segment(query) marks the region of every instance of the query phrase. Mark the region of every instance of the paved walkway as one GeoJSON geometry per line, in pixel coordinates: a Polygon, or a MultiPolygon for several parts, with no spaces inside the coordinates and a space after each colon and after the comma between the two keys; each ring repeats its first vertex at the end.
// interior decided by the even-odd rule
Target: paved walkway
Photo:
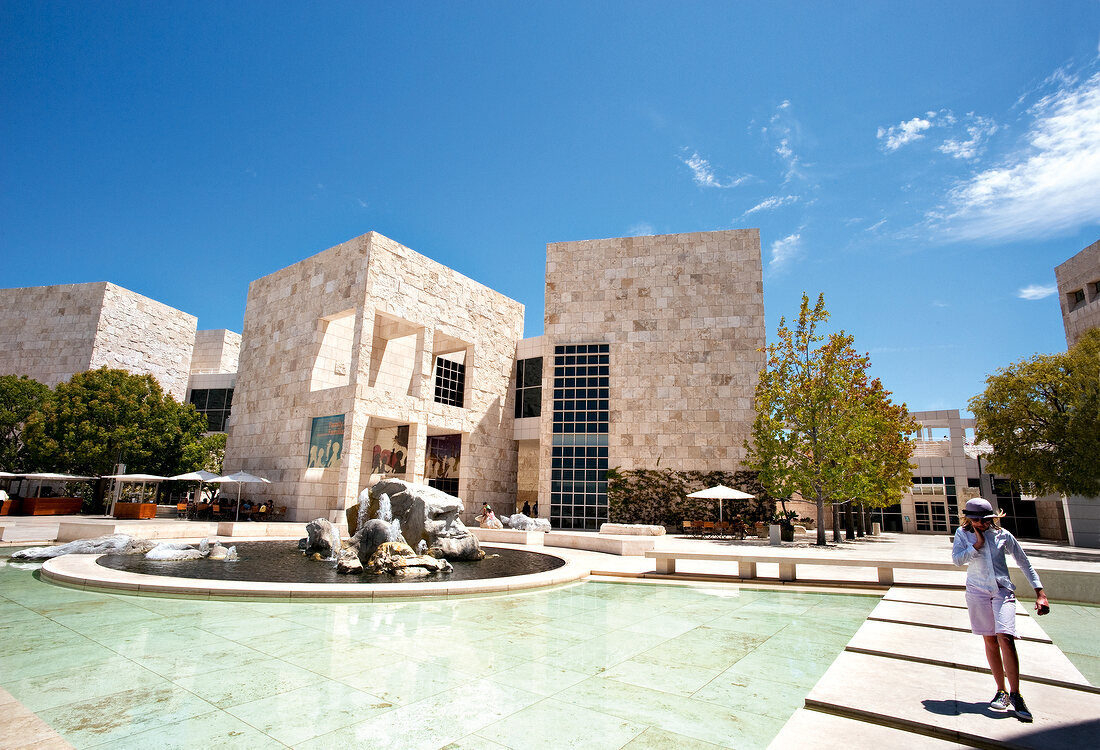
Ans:
{"type": "MultiPolygon", "coordinates": [[[[886,747],[1077,748],[1093,746],[1100,731],[1100,688],[1091,686],[1053,643],[1022,603],[1018,610],[1023,691],[1037,719],[1026,725],[1009,713],[994,713],[986,706],[994,691],[981,640],[971,635],[961,592],[964,571],[897,571],[897,586],[890,589],[771,745],[775,748],[803,747],[811,737],[813,747],[849,750],[886,747]]],[[[767,555],[842,557],[847,559],[950,560],[951,539],[947,536],[885,535],[818,547],[809,539],[774,548],[762,540],[731,541],[666,536],[653,539],[657,550],[726,552],[757,547],[767,555]]],[[[1039,570],[1063,571],[1100,582],[1100,551],[1042,542],[1024,542],[1025,549],[1039,570]]],[[[589,551],[555,548],[547,550],[584,563],[596,573],[611,577],[639,578],[656,567],[652,559],[608,555],[589,551]]],[[[194,539],[216,535],[218,524],[163,520],[120,522],[118,531],[144,537],[194,539]]],[[[90,519],[4,517],[3,545],[53,542],[59,521],[90,519]]],[[[679,577],[737,577],[736,564],[686,560],[677,567],[679,577]]],[[[858,570],[827,566],[799,565],[800,576],[817,577],[850,586],[865,578],[858,570]]],[[[251,524],[240,531],[254,531],[257,537],[297,538],[304,535],[304,524],[251,524]]],[[[760,564],[759,574],[769,576],[767,566],[760,564]]],[[[1048,593],[1056,602],[1060,596],[1048,586],[1048,593]]],[[[767,585],[768,581],[756,580],[751,585],[767,585]]]]}

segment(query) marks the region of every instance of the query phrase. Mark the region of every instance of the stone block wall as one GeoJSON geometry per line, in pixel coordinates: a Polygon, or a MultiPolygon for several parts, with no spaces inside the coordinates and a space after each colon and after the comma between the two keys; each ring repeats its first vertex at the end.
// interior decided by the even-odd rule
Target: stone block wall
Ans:
{"type": "Polygon", "coordinates": [[[152,374],[166,391],[178,401],[183,401],[186,395],[191,367],[191,359],[197,328],[197,318],[193,316],[108,282],[105,286],[102,308],[90,365],[91,370],[103,367],[123,369],[133,373],[152,374]]]}
{"type": "Polygon", "coordinates": [[[27,375],[51,386],[69,380],[75,373],[102,367],[120,368],[138,374],[152,374],[166,391],[182,402],[186,394],[192,350],[197,324],[195,317],[107,282],[0,290],[0,373],[27,375]]]}
{"type": "Polygon", "coordinates": [[[52,387],[71,378],[73,374],[89,369],[106,283],[92,283],[9,289],[0,290],[0,374],[26,375],[52,387]]]}
{"type": "Polygon", "coordinates": [[[1094,328],[1100,328],[1100,239],[1082,250],[1073,257],[1056,267],[1055,271],[1062,315],[1066,335],[1067,347],[1073,346],[1085,332],[1094,328]],[[1084,302],[1075,304],[1073,294],[1077,291],[1084,292],[1084,302]]]}
{"type": "Polygon", "coordinates": [[[759,232],[755,229],[554,243],[547,245],[546,302],[540,477],[540,497],[549,504],[554,345],[576,343],[608,343],[610,347],[610,405],[609,466],[627,469],[668,467],[680,470],[738,470],[754,416],[753,395],[765,355],[757,350],[763,346],[765,329],[759,232]]]}
{"type": "Polygon", "coordinates": [[[226,457],[227,472],[241,468],[268,477],[274,483],[254,490],[289,508],[288,518],[301,521],[323,516],[338,522],[370,479],[369,450],[379,427],[410,426],[406,479],[424,481],[426,439],[430,435],[462,433],[463,439],[459,492],[472,516],[483,502],[512,505],[515,495],[516,457],[509,390],[515,346],[522,333],[523,306],[377,233],[368,233],[251,283],[226,457]],[[450,352],[455,342],[466,342],[466,399],[463,409],[432,401],[436,341],[450,352]],[[340,414],[346,418],[340,467],[306,468],[312,418],[340,414]],[[347,386],[324,381],[317,373],[331,366],[335,377],[347,350],[347,386]],[[329,336],[333,320],[341,320],[339,342],[329,336]]]}
{"type": "Polygon", "coordinates": [[[191,364],[191,374],[235,373],[238,367],[241,339],[241,334],[225,329],[198,330],[196,332],[191,364]]]}

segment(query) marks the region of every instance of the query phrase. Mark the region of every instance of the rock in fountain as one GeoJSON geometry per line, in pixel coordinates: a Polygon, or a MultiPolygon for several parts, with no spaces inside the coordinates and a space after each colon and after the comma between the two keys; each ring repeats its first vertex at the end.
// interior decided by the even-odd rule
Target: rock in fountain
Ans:
{"type": "Polygon", "coordinates": [[[199,549],[185,543],[165,542],[158,543],[155,547],[145,554],[145,559],[162,561],[199,559],[209,556],[209,546],[204,539],[199,549]]]}
{"type": "Polygon", "coordinates": [[[114,534],[91,539],[77,540],[63,544],[46,547],[36,547],[18,551],[11,555],[11,559],[24,560],[44,560],[67,554],[143,554],[153,549],[157,543],[149,540],[135,538],[128,535],[114,534]]]}
{"type": "Polygon", "coordinates": [[[332,560],[336,558],[341,547],[339,531],[328,519],[319,518],[311,521],[306,526],[307,536],[303,550],[304,554],[308,556],[317,556],[321,559],[332,560]]]}
{"type": "Polygon", "coordinates": [[[548,532],[552,530],[548,519],[536,518],[531,518],[522,513],[517,513],[502,519],[505,526],[515,530],[543,531],[548,532]]]}
{"type": "Polygon", "coordinates": [[[484,557],[477,539],[464,525],[459,517],[463,507],[462,500],[434,488],[397,479],[383,479],[360,495],[360,504],[367,500],[372,507],[377,507],[382,497],[387,497],[391,504],[393,518],[400,523],[403,537],[410,546],[418,546],[423,540],[432,556],[453,561],[479,560],[484,557]]]}
{"type": "Polygon", "coordinates": [[[435,573],[449,573],[454,569],[446,559],[439,559],[429,556],[417,556],[411,548],[403,542],[385,542],[377,548],[369,560],[368,567],[373,573],[390,573],[400,576],[410,577],[428,575],[435,573]]]}

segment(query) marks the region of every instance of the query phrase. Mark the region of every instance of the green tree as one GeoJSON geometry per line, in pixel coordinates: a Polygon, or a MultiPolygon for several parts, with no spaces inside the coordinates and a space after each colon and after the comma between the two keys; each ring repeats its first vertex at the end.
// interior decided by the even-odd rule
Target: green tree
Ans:
{"type": "Polygon", "coordinates": [[[1100,497],[1100,329],[1087,332],[1067,353],[1027,357],[987,377],[985,391],[971,400],[968,405],[976,420],[976,438],[992,445],[993,452],[989,459],[988,471],[1016,479],[1028,494],[1043,495],[1051,493],[1100,497]]]}
{"type": "Polygon", "coordinates": [[[217,474],[222,474],[227,437],[226,433],[211,433],[202,436],[195,441],[185,445],[179,473],[204,470],[217,474]]]}
{"type": "Polygon", "coordinates": [[[792,331],[782,318],[777,333],[778,340],[767,348],[767,360],[757,386],[755,396],[756,413],[746,463],[747,468],[757,471],[761,482],[773,496],[788,497],[796,493],[817,504],[817,544],[825,545],[825,505],[853,501],[887,505],[896,502],[911,473],[908,458],[912,447],[908,436],[916,428],[904,405],[894,405],[879,381],[868,379],[869,356],[856,353],[852,337],[842,331],[825,336],[818,328],[830,317],[821,294],[812,309],[804,293],[796,329],[792,331]]]}
{"type": "Polygon", "coordinates": [[[33,468],[27,465],[27,453],[22,437],[25,422],[32,413],[39,409],[50,393],[49,387],[27,376],[3,375],[0,379],[0,469],[18,471],[33,468]]]}
{"type": "Polygon", "coordinates": [[[103,368],[76,374],[66,383],[59,384],[37,412],[28,417],[23,438],[34,463],[44,469],[92,475],[111,474],[116,463],[126,463],[127,471],[170,475],[179,473],[185,449],[200,438],[207,426],[204,418],[191,404],[181,404],[163,390],[152,375],[135,375],[122,370],[103,368]]]}

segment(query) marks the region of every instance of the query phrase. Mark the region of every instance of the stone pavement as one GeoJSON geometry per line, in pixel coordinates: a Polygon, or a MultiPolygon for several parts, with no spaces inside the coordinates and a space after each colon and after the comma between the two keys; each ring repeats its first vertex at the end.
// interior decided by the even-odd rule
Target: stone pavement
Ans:
{"type": "Polygon", "coordinates": [[[911,589],[892,588],[805,699],[805,707],[796,713],[773,741],[771,748],[799,747],[811,735],[817,747],[871,747],[876,744],[911,747],[1041,748],[1047,750],[1093,747],[1100,732],[1100,688],[1093,687],[1034,624],[1025,626],[1031,615],[1018,610],[1019,630],[1029,637],[1018,642],[1021,665],[1021,689],[1035,720],[1024,724],[1011,713],[994,712],[987,707],[996,689],[985,661],[982,640],[955,627],[959,613],[966,614],[958,591],[923,592],[920,603],[909,602],[911,589]],[[817,744],[818,737],[833,738],[833,744],[817,744]]]}

